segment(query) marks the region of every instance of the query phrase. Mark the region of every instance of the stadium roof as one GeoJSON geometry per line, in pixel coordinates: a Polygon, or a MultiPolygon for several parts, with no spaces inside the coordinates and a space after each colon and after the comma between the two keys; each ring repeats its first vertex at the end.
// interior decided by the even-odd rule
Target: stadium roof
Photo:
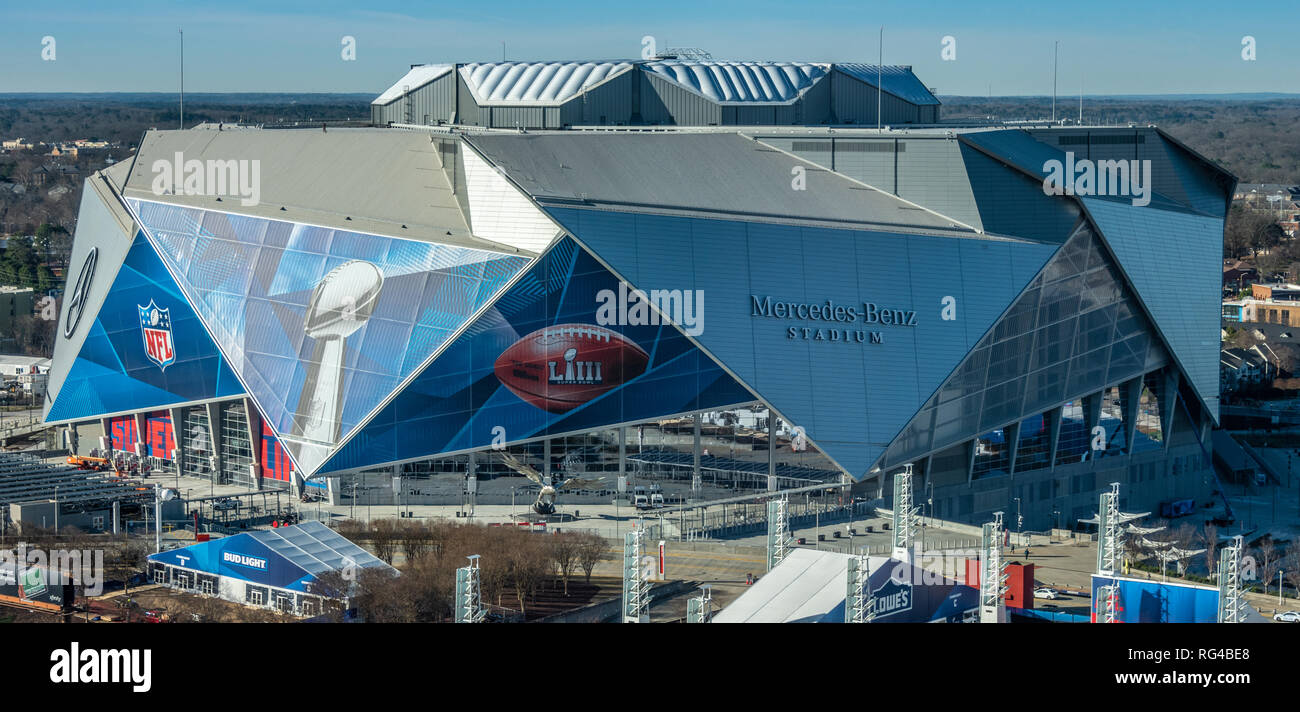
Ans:
{"type": "Polygon", "coordinates": [[[629,62],[500,62],[496,63],[472,63],[463,65],[460,69],[461,75],[478,104],[484,106],[532,105],[559,105],[594,86],[630,70],[633,65],[629,62]]]}
{"type": "Polygon", "coordinates": [[[149,131],[142,141],[123,192],[126,197],[304,223],[345,230],[491,250],[511,250],[508,246],[473,236],[463,216],[452,187],[440,166],[439,150],[427,134],[383,129],[275,130],[222,131],[193,129],[185,131],[149,131]],[[175,156],[180,154],[186,162],[197,160],[210,167],[216,161],[245,160],[258,162],[258,203],[242,206],[239,196],[177,195],[169,191],[155,192],[155,180],[161,173],[160,161],[175,171],[175,156]]]}
{"type": "Polygon", "coordinates": [[[824,226],[959,232],[975,238],[976,232],[945,217],[734,133],[587,133],[559,132],[530,134],[482,133],[465,138],[540,203],[558,207],[587,207],[675,215],[788,223],[809,222],[824,226]],[[805,167],[806,190],[792,186],[792,167],[805,167]]]}
{"type": "Polygon", "coordinates": [[[836,64],[835,68],[863,82],[876,86],[878,82],[882,90],[917,105],[937,105],[941,103],[915,75],[910,66],[885,66],[855,63],[836,64]]]}
{"type": "Polygon", "coordinates": [[[429,64],[427,65],[414,65],[405,75],[372,101],[372,105],[382,105],[387,104],[399,98],[408,92],[423,86],[449,73],[454,67],[450,64],[429,64]]]}
{"type": "Polygon", "coordinates": [[[827,74],[830,65],[794,62],[744,62],[668,60],[644,64],[645,69],[694,93],[721,104],[788,103],[795,101],[802,93],[827,74]]]}

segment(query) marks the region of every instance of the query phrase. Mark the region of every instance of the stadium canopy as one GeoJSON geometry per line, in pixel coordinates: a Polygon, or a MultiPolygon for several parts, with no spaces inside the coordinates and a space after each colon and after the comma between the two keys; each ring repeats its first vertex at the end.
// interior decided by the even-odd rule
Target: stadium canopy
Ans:
{"type": "Polygon", "coordinates": [[[321,575],[351,567],[385,569],[396,574],[395,569],[331,529],[318,522],[306,522],[298,525],[244,533],[147,556],[149,562],[295,591],[308,592],[310,583],[321,575]]]}
{"type": "Polygon", "coordinates": [[[648,62],[643,69],[720,104],[783,103],[793,102],[805,91],[828,74],[830,65],[798,62],[734,62],[712,61],[677,61],[648,62]]]}

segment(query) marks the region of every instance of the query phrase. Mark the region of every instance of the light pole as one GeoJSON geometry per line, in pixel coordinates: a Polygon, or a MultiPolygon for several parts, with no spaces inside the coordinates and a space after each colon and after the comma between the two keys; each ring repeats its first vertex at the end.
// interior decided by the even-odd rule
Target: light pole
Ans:
{"type": "Polygon", "coordinates": [[[161,506],[162,502],[171,500],[176,494],[170,489],[165,490],[161,488],[159,483],[155,482],[155,533],[156,553],[161,553],[161,506]]]}
{"type": "Polygon", "coordinates": [[[1021,501],[1019,497],[1015,497],[1014,500],[1016,504],[1017,512],[1017,537],[1021,545],[1024,545],[1023,528],[1023,518],[1021,514],[1021,501]]]}
{"type": "Polygon", "coordinates": [[[59,524],[58,520],[59,516],[59,512],[58,485],[54,486],[54,501],[55,505],[54,516],[54,526],[55,534],[57,535],[59,528],[59,524]]]}

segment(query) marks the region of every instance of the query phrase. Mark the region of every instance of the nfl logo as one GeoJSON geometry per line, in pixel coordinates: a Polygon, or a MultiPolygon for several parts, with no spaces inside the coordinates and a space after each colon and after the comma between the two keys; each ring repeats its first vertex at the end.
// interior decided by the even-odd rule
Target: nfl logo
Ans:
{"type": "Polygon", "coordinates": [[[146,356],[163,370],[175,361],[169,310],[158,307],[151,298],[150,304],[146,306],[137,305],[139,310],[146,356]]]}

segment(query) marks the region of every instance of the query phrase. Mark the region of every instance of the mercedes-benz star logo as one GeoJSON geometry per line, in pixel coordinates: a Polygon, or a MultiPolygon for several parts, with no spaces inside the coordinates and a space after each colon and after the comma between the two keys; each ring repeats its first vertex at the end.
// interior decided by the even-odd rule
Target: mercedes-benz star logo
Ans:
{"type": "Polygon", "coordinates": [[[90,287],[92,283],[97,261],[97,247],[92,247],[86,258],[75,285],[69,296],[67,310],[64,321],[65,322],[64,335],[65,339],[71,338],[72,333],[76,330],[88,299],[90,287]]]}

